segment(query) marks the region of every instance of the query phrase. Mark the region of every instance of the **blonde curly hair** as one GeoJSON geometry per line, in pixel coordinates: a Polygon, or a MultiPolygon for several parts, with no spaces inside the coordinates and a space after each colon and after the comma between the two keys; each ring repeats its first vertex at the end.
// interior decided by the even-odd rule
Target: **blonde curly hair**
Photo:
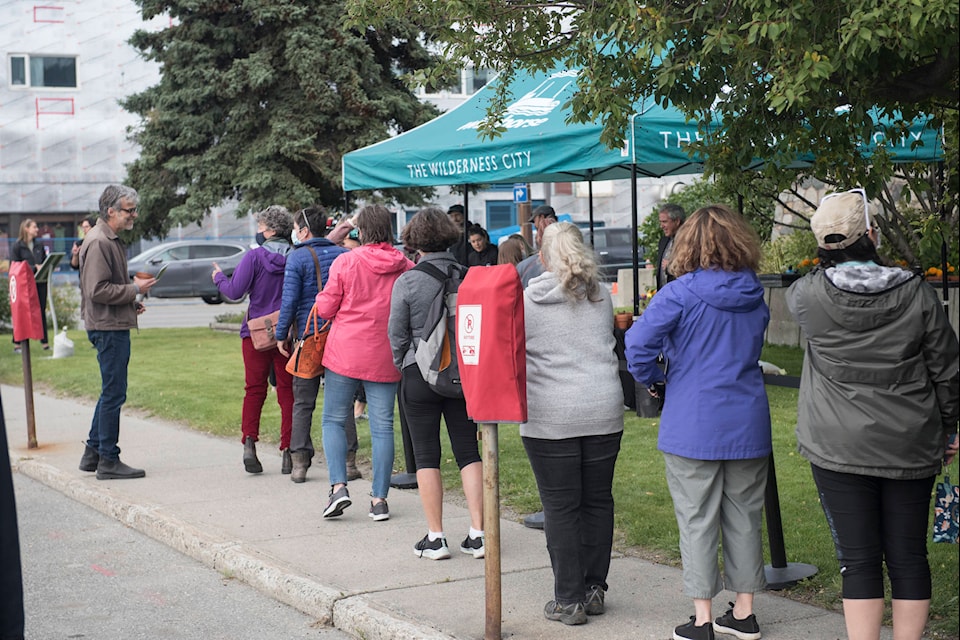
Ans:
{"type": "Polygon", "coordinates": [[[548,226],[544,231],[541,246],[541,258],[547,270],[556,274],[567,297],[576,300],[589,300],[595,302],[600,300],[598,268],[595,253],[584,244],[582,233],[578,227],[568,222],[558,222],[548,226]]]}

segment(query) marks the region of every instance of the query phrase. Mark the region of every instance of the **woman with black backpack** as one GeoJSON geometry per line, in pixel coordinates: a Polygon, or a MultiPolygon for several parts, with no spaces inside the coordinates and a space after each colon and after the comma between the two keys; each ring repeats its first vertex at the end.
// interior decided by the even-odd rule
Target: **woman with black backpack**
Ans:
{"type": "Polygon", "coordinates": [[[441,209],[430,206],[417,213],[402,231],[401,237],[405,246],[419,252],[418,266],[399,277],[394,285],[388,329],[394,362],[402,375],[399,400],[407,418],[416,463],[418,488],[429,531],[414,547],[415,556],[437,560],[451,558],[442,523],[442,506],[443,490],[440,469],[440,419],[442,414],[460,472],[471,520],[470,530],[460,546],[460,551],[479,559],[484,557],[482,494],[482,464],[478,449],[476,424],[468,418],[464,397],[444,397],[425,381],[416,360],[417,344],[424,333],[428,312],[435,299],[447,286],[435,273],[463,276],[465,270],[446,249],[456,240],[459,230],[441,209]]]}

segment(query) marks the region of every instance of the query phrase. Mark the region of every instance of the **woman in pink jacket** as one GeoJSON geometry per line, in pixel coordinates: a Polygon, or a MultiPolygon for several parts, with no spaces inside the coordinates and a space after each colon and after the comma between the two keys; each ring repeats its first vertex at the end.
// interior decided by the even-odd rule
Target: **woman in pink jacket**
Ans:
{"type": "Polygon", "coordinates": [[[372,498],[369,515],[375,521],[387,520],[390,512],[386,501],[394,458],[393,421],[397,384],[401,376],[394,364],[387,332],[392,288],[398,277],[414,264],[392,245],[391,213],[381,205],[370,205],[361,209],[355,219],[361,246],[336,258],[330,267],[328,280],[316,299],[317,314],[333,321],[322,361],[325,368],[324,398],[322,420],[323,444],[331,485],[329,502],[323,513],[324,518],[339,517],[351,503],[347,486],[346,463],[347,444],[343,425],[353,408],[354,394],[361,384],[367,396],[373,463],[372,498]]]}

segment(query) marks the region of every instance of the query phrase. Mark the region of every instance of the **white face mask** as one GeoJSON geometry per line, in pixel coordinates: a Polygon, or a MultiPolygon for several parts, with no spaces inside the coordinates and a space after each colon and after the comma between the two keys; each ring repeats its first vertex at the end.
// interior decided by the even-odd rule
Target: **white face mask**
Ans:
{"type": "Polygon", "coordinates": [[[302,243],[301,242],[298,236],[298,231],[295,227],[291,232],[291,241],[294,246],[300,245],[302,243]]]}

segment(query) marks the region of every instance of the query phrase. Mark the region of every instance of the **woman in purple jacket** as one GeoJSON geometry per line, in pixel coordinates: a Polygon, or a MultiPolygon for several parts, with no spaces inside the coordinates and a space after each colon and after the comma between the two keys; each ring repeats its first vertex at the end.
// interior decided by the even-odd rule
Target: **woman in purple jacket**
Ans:
{"type": "Polygon", "coordinates": [[[654,383],[667,381],[670,393],[666,395],[659,431],[658,447],[664,454],[667,479],[679,527],[684,593],[693,598],[696,616],[674,630],[673,639],[712,639],[715,631],[736,635],[741,640],[755,640],[762,637],[753,610],[753,594],[765,588],[762,548],[761,525],[771,439],[769,408],[758,362],[769,317],[763,289],[755,273],[760,257],[759,238],[741,217],[723,205],[713,205],[697,210],[677,232],[669,268],[678,277],[660,290],[626,336],[626,353],[629,370],[638,381],[652,389],[654,383]],[[725,614],[712,622],[711,599],[725,587],[737,593],[736,601],[725,614]],[[721,531],[725,574],[721,581],[717,552],[721,531]],[[657,355],[662,352],[669,364],[665,374],[657,365],[657,355]]]}
{"type": "Polygon", "coordinates": [[[268,377],[272,366],[276,381],[277,398],[281,411],[280,446],[282,453],[282,473],[291,474],[292,464],[289,449],[291,436],[293,400],[292,377],[285,369],[287,358],[276,348],[261,352],[254,349],[247,324],[247,318],[267,315],[280,309],[286,256],[291,249],[289,241],[293,227],[293,219],[285,207],[273,205],[255,215],[258,226],[257,239],[259,247],[246,253],[230,277],[226,276],[214,261],[212,278],[220,293],[230,299],[237,300],[249,293],[249,306],[240,331],[245,374],[245,394],[242,407],[242,441],[244,446],[243,459],[245,470],[249,473],[261,473],[263,469],[256,453],[255,443],[258,439],[262,408],[267,395],[268,377]]]}

